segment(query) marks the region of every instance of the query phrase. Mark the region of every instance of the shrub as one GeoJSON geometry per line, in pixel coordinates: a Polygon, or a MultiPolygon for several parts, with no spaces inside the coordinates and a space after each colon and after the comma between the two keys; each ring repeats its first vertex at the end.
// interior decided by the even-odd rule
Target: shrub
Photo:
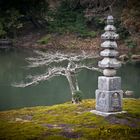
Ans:
{"type": "MultiPolygon", "coordinates": [[[[66,33],[74,33],[81,37],[94,37],[96,36],[96,32],[90,31],[89,30],[87,26],[87,24],[84,15],[83,10],[82,8],[78,6],[79,7],[73,8],[73,6],[71,4],[72,1],[70,0],[62,0],[60,6],[55,10],[51,10],[47,12],[47,19],[49,23],[49,24],[48,28],[49,32],[56,32],[61,34],[66,33]]],[[[74,0],[73,3],[75,2],[74,0]]]]}
{"type": "Polygon", "coordinates": [[[84,38],[89,37],[93,38],[97,36],[97,33],[94,31],[81,31],[79,35],[79,36],[84,38]]]}
{"type": "Polygon", "coordinates": [[[78,103],[82,101],[82,93],[79,89],[78,91],[75,91],[73,95],[73,100],[74,98],[75,103],[78,103]]]}
{"type": "Polygon", "coordinates": [[[137,43],[131,39],[127,39],[126,38],[125,43],[129,50],[129,58],[133,52],[134,54],[135,52],[136,47],[137,49],[137,43]]]}
{"type": "Polygon", "coordinates": [[[2,37],[6,35],[7,32],[7,36],[14,37],[16,36],[17,32],[18,29],[22,27],[24,22],[26,21],[30,21],[35,26],[45,24],[46,26],[46,22],[45,17],[48,6],[48,2],[45,0],[24,0],[20,1],[14,0],[13,1],[9,0],[1,0],[0,5],[0,37],[2,37]]]}
{"type": "Polygon", "coordinates": [[[106,23],[105,24],[105,19],[97,16],[95,17],[94,17],[92,22],[94,22],[94,26],[98,29],[103,29],[105,27],[106,23]]]}
{"type": "Polygon", "coordinates": [[[125,39],[125,43],[129,49],[132,49],[137,47],[137,43],[131,39],[127,39],[126,41],[125,39]]]}
{"type": "Polygon", "coordinates": [[[21,15],[18,10],[12,9],[6,11],[6,14],[5,23],[6,21],[5,26],[6,30],[10,33],[12,33],[12,36],[15,37],[17,36],[17,30],[23,26],[23,25],[20,21],[19,19],[21,15]]]}
{"type": "Polygon", "coordinates": [[[129,32],[124,26],[124,24],[123,26],[120,20],[116,20],[115,25],[117,29],[117,33],[119,34],[121,40],[122,38],[122,40],[125,39],[130,36],[129,32]]]}

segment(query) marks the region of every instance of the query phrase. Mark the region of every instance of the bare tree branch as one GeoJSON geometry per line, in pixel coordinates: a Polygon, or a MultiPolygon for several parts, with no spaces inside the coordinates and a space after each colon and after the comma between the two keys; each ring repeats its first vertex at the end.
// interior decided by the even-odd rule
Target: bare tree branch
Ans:
{"type": "Polygon", "coordinates": [[[16,83],[12,84],[12,86],[17,87],[24,87],[22,88],[26,87],[36,84],[40,83],[39,82],[48,80],[56,76],[62,75],[60,76],[66,76],[64,73],[65,69],[64,69],[60,67],[59,68],[55,68],[49,69],[47,73],[41,75],[33,76],[30,75],[25,78],[32,80],[31,81],[31,82],[26,83],[20,82],[22,83],[16,83]]]}
{"type": "MultiPolygon", "coordinates": [[[[43,74],[32,76],[33,75],[28,75],[25,79],[31,82],[23,83],[25,82],[20,83],[16,83],[12,84],[12,86],[19,87],[26,87],[40,83],[41,81],[45,81],[50,79],[56,76],[64,76],[67,78],[72,95],[73,95],[74,95],[75,91],[78,91],[79,89],[78,81],[76,75],[79,72],[84,68],[89,70],[94,71],[102,72],[102,70],[98,68],[91,66],[93,67],[87,66],[89,65],[85,62],[82,63],[82,61],[93,59],[97,57],[97,55],[91,54],[89,54],[83,51],[81,54],[73,54],[75,53],[63,54],[58,52],[54,54],[55,53],[46,53],[38,51],[36,51],[34,52],[38,55],[34,57],[26,58],[26,59],[29,63],[29,68],[39,67],[42,66],[46,66],[46,72],[43,74]]],[[[73,104],[75,102],[73,96],[72,97],[73,104]]]]}
{"type": "Polygon", "coordinates": [[[44,66],[47,66],[47,72],[43,74],[32,76],[33,75],[28,75],[26,78],[26,79],[31,82],[23,83],[25,82],[19,83],[14,83],[13,86],[18,87],[27,87],[36,84],[40,83],[41,81],[45,81],[50,79],[56,76],[64,76],[67,78],[72,95],[72,101],[73,103],[77,103],[76,99],[73,98],[73,94],[74,95],[76,91],[79,91],[79,87],[78,82],[76,75],[79,72],[83,69],[89,69],[87,70],[102,72],[102,70],[98,68],[91,66],[93,67],[88,66],[88,64],[84,62],[83,64],[82,61],[83,61],[95,58],[97,57],[92,54],[88,54],[83,51],[81,54],[76,54],[72,53],[68,54],[63,54],[58,52],[54,54],[55,53],[46,53],[38,51],[36,51],[37,56],[35,57],[31,57],[26,59],[29,63],[29,68],[44,66]],[[65,61],[65,65],[63,64],[65,61]]]}

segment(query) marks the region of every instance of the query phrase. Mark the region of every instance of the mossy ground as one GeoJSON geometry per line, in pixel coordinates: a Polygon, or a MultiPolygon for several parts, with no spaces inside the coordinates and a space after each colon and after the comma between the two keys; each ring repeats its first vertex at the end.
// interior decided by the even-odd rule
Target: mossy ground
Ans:
{"type": "Polygon", "coordinates": [[[71,102],[58,105],[50,106],[42,106],[38,107],[26,108],[16,110],[4,111],[0,112],[0,140],[26,140],[30,139],[49,140],[72,140],[76,139],[81,140],[106,139],[116,140],[121,139],[119,140],[140,139],[140,99],[124,99],[123,103],[124,105],[123,109],[128,112],[125,114],[113,115],[106,117],[98,116],[94,114],[90,113],[90,110],[94,109],[95,104],[95,100],[89,99],[87,100],[83,100],[81,104],[74,105],[70,103],[71,102]]]}

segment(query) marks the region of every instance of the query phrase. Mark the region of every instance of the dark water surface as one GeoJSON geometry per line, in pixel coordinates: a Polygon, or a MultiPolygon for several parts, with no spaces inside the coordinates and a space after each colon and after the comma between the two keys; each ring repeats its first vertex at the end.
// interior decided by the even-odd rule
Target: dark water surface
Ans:
{"type": "MultiPolygon", "coordinates": [[[[12,87],[11,84],[15,82],[20,82],[30,73],[39,73],[44,71],[44,69],[34,69],[28,70],[24,67],[28,65],[28,64],[25,60],[25,58],[33,55],[34,54],[30,51],[21,51],[14,51],[10,52],[0,52],[0,110],[5,110],[24,107],[31,106],[51,105],[65,102],[70,100],[71,99],[71,95],[68,83],[66,78],[61,76],[53,78],[52,79],[48,81],[42,82],[40,84],[31,86],[26,88],[20,88],[12,87]]],[[[120,70],[118,71],[118,75],[122,77],[122,88],[124,91],[129,90],[133,90],[135,94],[134,97],[139,98],[140,96],[140,64],[127,64],[122,66],[120,70]]],[[[92,72],[88,70],[82,70],[78,76],[79,85],[81,90],[83,91],[83,98],[95,98],[95,91],[97,88],[97,79],[100,73],[96,72],[92,72]]]]}

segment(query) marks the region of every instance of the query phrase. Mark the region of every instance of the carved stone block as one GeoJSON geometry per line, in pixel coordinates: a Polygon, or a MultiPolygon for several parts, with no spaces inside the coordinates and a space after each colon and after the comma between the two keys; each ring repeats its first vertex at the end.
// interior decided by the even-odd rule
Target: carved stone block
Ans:
{"type": "Polygon", "coordinates": [[[97,111],[106,112],[115,112],[122,111],[122,102],[123,92],[122,90],[106,91],[100,90],[96,90],[96,109],[97,111]]]}
{"type": "Polygon", "coordinates": [[[116,76],[112,77],[100,76],[98,78],[98,88],[99,90],[110,91],[117,90],[121,90],[121,78],[116,76]]]}

